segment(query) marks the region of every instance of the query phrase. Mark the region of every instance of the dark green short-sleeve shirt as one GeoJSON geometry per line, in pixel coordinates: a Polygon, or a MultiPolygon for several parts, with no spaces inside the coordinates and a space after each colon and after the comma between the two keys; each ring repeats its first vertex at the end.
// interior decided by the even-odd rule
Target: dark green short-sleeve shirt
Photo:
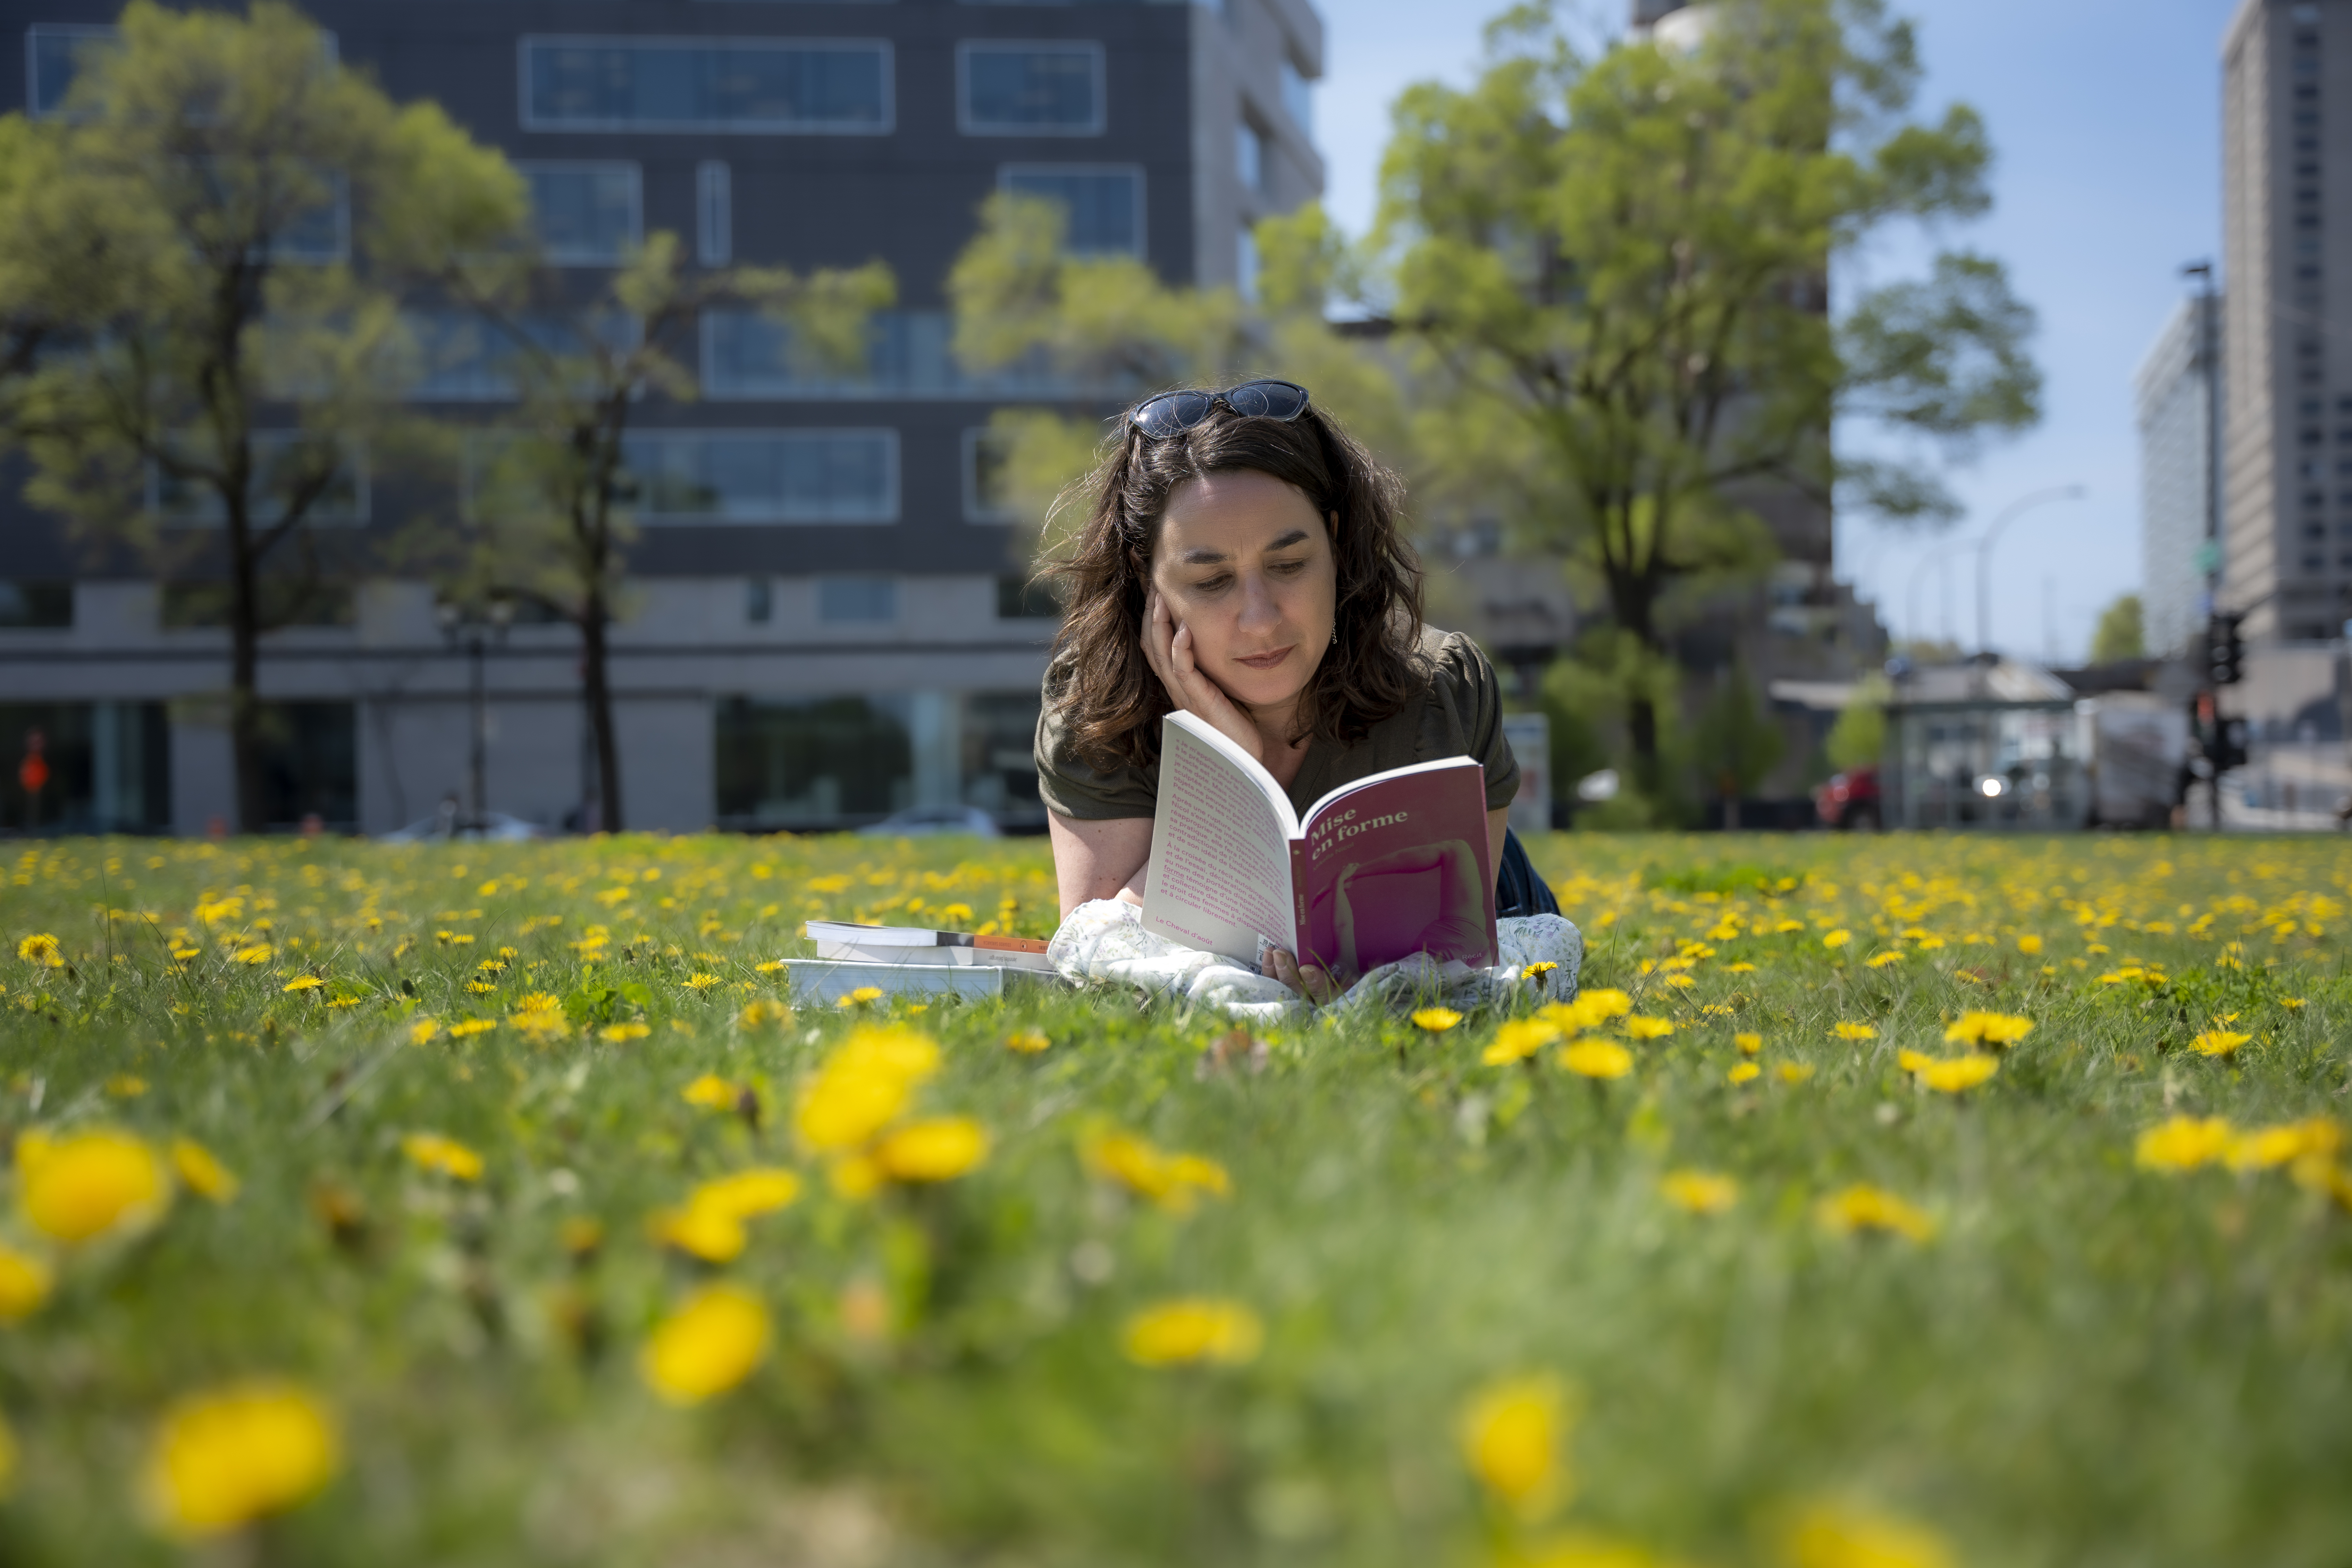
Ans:
{"type": "MultiPolygon", "coordinates": [[[[1491,663],[1470,638],[1429,628],[1415,649],[1414,664],[1425,679],[1422,692],[1397,713],[1376,724],[1363,739],[1347,747],[1314,738],[1287,792],[1295,810],[1302,811],[1334,788],[1395,768],[1463,756],[1474,757],[1484,764],[1487,809],[1507,807],[1518,789],[1519,768],[1502,731],[1500,687],[1491,663]]],[[[1157,811],[1158,763],[1098,771],[1077,757],[1066,739],[1054,697],[1069,673],[1059,664],[1048,672],[1034,748],[1042,800],[1050,810],[1068,819],[1087,820],[1150,818],[1157,811]]]]}

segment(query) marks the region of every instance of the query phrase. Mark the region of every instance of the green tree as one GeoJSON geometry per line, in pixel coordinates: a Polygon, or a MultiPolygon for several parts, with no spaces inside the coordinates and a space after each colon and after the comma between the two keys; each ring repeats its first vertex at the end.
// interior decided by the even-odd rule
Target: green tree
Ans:
{"type": "Polygon", "coordinates": [[[2090,661],[2095,664],[2147,657],[2143,604],[2140,596],[2133,592],[2119,596],[2103,611],[2095,625],[2090,651],[2090,661]]]}
{"type": "Polygon", "coordinates": [[[1715,687],[1701,710],[1695,728],[1693,756],[1702,788],[1710,789],[1724,801],[1726,830],[1738,828],[1738,800],[1756,792],[1784,754],[1785,736],[1768,710],[1761,706],[1744,661],[1737,659],[1718,673],[1715,687]]]}
{"type": "Polygon", "coordinates": [[[1520,6],[1489,28],[1490,61],[1472,88],[1419,85],[1402,96],[1382,167],[1381,288],[1416,361],[1418,446],[1432,460],[1506,497],[1525,531],[1597,586],[1629,648],[1610,643],[1601,666],[1622,674],[1624,718],[1639,787],[1660,789],[1672,622],[1714,591],[1753,579],[1773,558],[1771,537],[1753,509],[1763,495],[1797,493],[1899,518],[1949,517],[1954,507],[1927,462],[1838,462],[1828,439],[1834,420],[1868,420],[1933,451],[2036,419],[2040,378],[2022,347],[2032,323],[1996,261],[1968,253],[1939,254],[1926,278],[1868,289],[1836,323],[1825,308],[1828,268],[1899,220],[1963,218],[1984,211],[1990,150],[1978,116],[1957,105],[1933,124],[1910,118],[1919,74],[1912,33],[1876,0],[1716,0],[1703,44],[1685,51],[1639,39],[1590,56],[1572,42],[1549,3],[1520,6]]]}
{"type": "Polygon", "coordinates": [[[1859,683],[1823,742],[1826,758],[1833,768],[1843,771],[1880,766],[1885,753],[1886,734],[1885,705],[1892,694],[1884,676],[1872,676],[1859,683]]]}
{"type": "Polygon", "coordinates": [[[113,41],[92,41],[58,118],[0,120],[1,422],[34,462],[26,497],[65,516],[91,544],[131,542],[169,564],[204,556],[226,577],[231,733],[240,828],[263,826],[256,685],[260,638],[299,614],[322,578],[321,524],[351,520],[355,466],[408,423],[401,400],[417,368],[396,307],[399,283],[443,269],[453,256],[505,244],[523,216],[521,184],[499,153],[477,146],[431,103],[396,107],[360,74],[337,67],[320,32],[285,5],[258,0],[246,18],[132,1],[113,41]]]}
{"type": "Polygon", "coordinates": [[[410,543],[412,559],[437,559],[446,590],[460,599],[526,601],[573,626],[581,637],[583,696],[597,767],[596,825],[617,831],[625,821],[609,667],[611,629],[624,601],[627,549],[635,537],[635,514],[662,485],[661,476],[631,471],[626,443],[632,420],[651,395],[689,402],[699,391],[688,347],[701,312],[728,304],[755,307],[788,329],[791,356],[807,371],[853,371],[866,366],[870,315],[893,300],[896,283],[883,263],[797,275],[784,268],[751,267],[688,271],[676,234],[657,230],[589,297],[532,250],[462,257],[440,279],[447,296],[476,320],[480,337],[460,336],[455,346],[508,381],[519,400],[515,415],[494,429],[468,434],[460,460],[467,502],[454,538],[432,527],[410,543]]]}

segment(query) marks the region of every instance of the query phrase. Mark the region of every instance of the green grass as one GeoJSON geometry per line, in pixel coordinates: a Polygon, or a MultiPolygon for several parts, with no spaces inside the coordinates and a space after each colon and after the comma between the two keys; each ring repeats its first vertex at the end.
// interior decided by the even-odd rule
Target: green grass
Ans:
{"type": "Polygon", "coordinates": [[[132,1563],[176,1557],[135,1504],[158,1414],[188,1392],[262,1373],[306,1384],[336,1413],[344,1453],[323,1492],[247,1531],[222,1560],[277,1564],[1486,1563],[1581,1532],[1683,1563],[1776,1563],[1789,1512],[1820,1500],[1912,1520],[1980,1565],[2343,1564],[2352,1537],[2352,1217],[2306,1173],[2139,1169],[2137,1137],[2176,1113],[2255,1125],[2345,1114],[2348,847],[2327,841],[1557,837],[1535,849],[1591,944],[1586,977],[1677,1026],[1608,1083],[1534,1062],[1483,1066],[1495,1018],[1430,1035],[1403,1020],[1273,1030],[1265,1071],[1199,1069],[1223,1020],[1104,993],[893,1012],[945,1049],[918,1108],[979,1118],[993,1135],[988,1163],[956,1182],[844,1199],[792,1132],[796,1087],[859,1020],[834,1009],[743,1027],[809,914],[1053,924],[1044,845],[635,839],[512,847],[79,841],[26,845],[0,892],[0,1136],[98,1123],[204,1143],[242,1180],[226,1205],[184,1192],[152,1228],[63,1249],[7,1205],[0,1239],[56,1264],[55,1294],[0,1337],[0,1405],[20,1449],[0,1561],[132,1563]],[[1555,1374],[1577,1411],[1561,1456],[1574,1495],[1547,1519],[1514,1520],[1480,1497],[1455,1436],[1465,1401],[1496,1377],[1555,1374]],[[754,1289],[775,1324],[766,1360],[740,1387],[689,1410],[664,1406],[639,1377],[637,1349],[660,1315],[714,1274],[754,1289]],[[759,1163],[802,1170],[806,1191],[719,1269],[661,1249],[646,1222],[701,1179],[759,1163]],[[1265,1322],[1264,1348],[1244,1366],[1148,1369],[1121,1354],[1129,1314],[1181,1294],[1236,1299],[1265,1322]],[[1080,1146],[1110,1125],[1222,1162],[1234,1194],[1167,1213],[1089,1174],[1080,1146]],[[1896,1051],[1944,1053],[1944,1020],[1977,1007],[2030,1015],[2037,1026],[1984,1086],[1950,1097],[1914,1087],[1896,1051]],[[1937,1227],[1927,1242],[1826,1230],[1821,1199],[1860,1181],[1916,1203],[1937,1227]],[[529,991],[565,1003],[565,1037],[446,1033],[464,1017],[507,1018],[529,991]],[[1735,1177],[1737,1206],[1700,1218],[1662,1200],[1660,1177],[1685,1166],[1735,1177]],[[399,1140],[424,1129],[480,1153],[478,1184],[418,1170],[399,1140]],[[679,1091],[707,1071],[751,1087],[759,1117],[695,1108],[679,1091]],[[2210,1059],[2188,1041],[2228,1013],[2249,1044],[2210,1059]],[[1733,1086],[1736,1030],[1762,1034],[1761,1077],[1733,1086]],[[66,968],[14,956],[32,933],[58,936],[66,968]],[[565,1219],[603,1223],[593,1254],[565,1249],[565,1219]],[[1055,1043],[1028,1056],[1001,1042],[1033,1025],[1055,1043]],[[573,946],[608,926],[601,963],[573,946]]]}

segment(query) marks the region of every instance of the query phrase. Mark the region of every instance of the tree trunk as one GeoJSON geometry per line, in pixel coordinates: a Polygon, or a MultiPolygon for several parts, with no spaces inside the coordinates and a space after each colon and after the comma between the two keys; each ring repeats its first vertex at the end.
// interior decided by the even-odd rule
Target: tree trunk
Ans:
{"type": "Polygon", "coordinates": [[[257,833],[266,826],[262,785],[260,716],[257,701],[257,662],[261,612],[258,602],[258,567],[250,546],[249,523],[232,501],[226,521],[230,549],[231,591],[230,621],[231,648],[230,722],[236,823],[239,832],[257,833]]]}
{"type": "Polygon", "coordinates": [[[596,823],[603,831],[620,831],[624,826],[618,755],[608,674],[607,607],[601,592],[592,592],[585,601],[581,620],[583,692],[595,752],[599,798],[596,823]]]}

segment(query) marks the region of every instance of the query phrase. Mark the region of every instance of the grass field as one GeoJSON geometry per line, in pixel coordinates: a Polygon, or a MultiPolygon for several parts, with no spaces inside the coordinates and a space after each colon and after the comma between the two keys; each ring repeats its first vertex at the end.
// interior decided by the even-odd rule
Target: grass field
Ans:
{"type": "Polygon", "coordinates": [[[1285,1028],[1254,1052],[1219,1020],[1105,993],[966,1006],[792,1008],[788,964],[808,915],[1052,927],[1053,889],[1043,843],[643,838],[493,847],[71,841],[22,845],[0,886],[0,1134],[13,1145],[0,1237],[1,1560],[13,1563],[496,1564],[1784,1564],[1795,1568],[2352,1563],[2352,1183],[2344,1173],[2352,848],[2327,840],[1556,837],[1535,852],[1589,939],[1588,1000],[1565,1012],[1285,1028]]]}

